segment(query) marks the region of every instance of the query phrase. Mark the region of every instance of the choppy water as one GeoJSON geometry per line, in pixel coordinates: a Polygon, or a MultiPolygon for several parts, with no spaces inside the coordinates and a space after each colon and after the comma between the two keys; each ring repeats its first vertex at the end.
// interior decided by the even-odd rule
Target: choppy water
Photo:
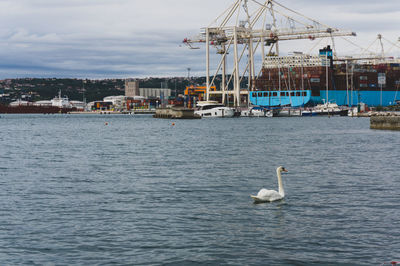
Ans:
{"type": "Polygon", "coordinates": [[[400,132],[369,130],[369,119],[337,118],[208,119],[181,121],[160,120],[145,116],[5,115],[0,118],[0,265],[35,264],[69,264],[92,265],[96,264],[173,265],[209,264],[222,265],[331,265],[335,264],[362,265],[379,265],[384,262],[400,259],[400,175],[399,168],[400,148],[400,132]],[[287,196],[283,201],[269,204],[254,204],[249,196],[262,188],[277,189],[275,168],[282,164],[291,172],[283,176],[287,196]]]}

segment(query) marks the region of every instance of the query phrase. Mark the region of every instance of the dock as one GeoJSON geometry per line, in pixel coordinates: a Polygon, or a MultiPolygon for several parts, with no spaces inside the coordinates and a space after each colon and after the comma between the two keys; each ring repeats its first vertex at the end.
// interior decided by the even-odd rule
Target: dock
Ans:
{"type": "Polygon", "coordinates": [[[202,118],[198,115],[194,114],[194,109],[185,108],[179,107],[173,107],[169,108],[160,108],[156,109],[156,113],[152,116],[155,118],[174,119],[198,119],[202,118]]]}
{"type": "Polygon", "coordinates": [[[76,114],[95,115],[121,115],[119,114],[126,115],[146,114],[154,114],[156,113],[155,109],[136,109],[134,110],[118,111],[102,110],[104,111],[99,110],[95,111],[73,111],[67,113],[69,114],[76,114]]]}
{"type": "Polygon", "coordinates": [[[400,130],[400,116],[372,116],[370,120],[370,127],[371,129],[388,130],[400,130]]]}

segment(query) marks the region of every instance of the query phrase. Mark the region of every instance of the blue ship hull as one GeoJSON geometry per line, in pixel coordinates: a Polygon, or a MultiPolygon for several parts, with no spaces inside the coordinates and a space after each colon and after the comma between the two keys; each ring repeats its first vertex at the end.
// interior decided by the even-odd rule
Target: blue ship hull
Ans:
{"type": "MultiPolygon", "coordinates": [[[[380,90],[357,91],[349,92],[341,90],[329,90],[328,93],[328,101],[340,105],[345,105],[354,106],[360,103],[364,103],[370,106],[387,106],[396,104],[396,101],[400,101],[400,92],[394,91],[382,91],[382,95],[380,90]]],[[[327,99],[326,95],[326,91],[320,90],[320,96],[316,97],[312,97],[312,102],[321,103],[327,99]]]]}
{"type": "MultiPolygon", "coordinates": [[[[364,61],[353,60],[348,62],[337,60],[333,60],[333,53],[331,48],[328,46],[320,50],[319,57],[307,55],[298,55],[278,57],[274,56],[266,57],[262,75],[256,80],[256,88],[262,88],[274,90],[281,89],[288,89],[297,92],[297,89],[307,90],[311,90],[311,98],[309,102],[301,97],[291,97],[290,101],[286,99],[280,100],[294,107],[305,105],[312,106],[326,102],[335,103],[340,106],[355,106],[362,103],[372,107],[394,105],[400,102],[400,60],[396,59],[364,61]],[[353,91],[347,91],[349,87],[353,88],[353,91]],[[327,86],[329,88],[328,95],[326,90],[327,86]]],[[[263,97],[251,97],[251,101],[257,100],[262,105],[269,105],[269,99],[259,99],[263,97]]],[[[279,105],[276,100],[272,99],[271,105],[279,105]]]]}
{"type": "MultiPolygon", "coordinates": [[[[302,90],[300,91],[259,91],[250,93],[250,101],[253,105],[257,105],[266,108],[282,107],[286,106],[291,107],[301,107],[307,105],[314,105],[326,102],[326,90],[320,90],[320,96],[311,96],[311,90],[302,90]]],[[[335,103],[340,106],[348,105],[351,106],[355,106],[363,102],[369,106],[387,106],[396,104],[396,102],[400,101],[400,92],[394,91],[382,91],[376,90],[347,92],[342,90],[330,90],[328,93],[328,102],[335,103]]]]}
{"type": "Polygon", "coordinates": [[[311,90],[300,90],[296,91],[263,91],[251,92],[249,97],[252,104],[255,105],[268,108],[281,107],[287,106],[294,107],[301,107],[309,103],[311,99],[311,90]]]}

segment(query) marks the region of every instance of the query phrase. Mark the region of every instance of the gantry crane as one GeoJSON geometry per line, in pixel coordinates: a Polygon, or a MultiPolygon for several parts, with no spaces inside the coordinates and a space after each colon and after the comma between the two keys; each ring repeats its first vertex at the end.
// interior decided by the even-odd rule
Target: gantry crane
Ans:
{"type": "Polygon", "coordinates": [[[260,53],[263,61],[266,55],[264,47],[269,46],[269,50],[268,55],[279,55],[279,41],[291,40],[324,38],[328,37],[332,39],[337,36],[356,36],[354,32],[341,30],[318,22],[284,6],[274,0],[268,0],[262,3],[255,0],[235,0],[232,5],[207,27],[203,28],[200,34],[192,38],[185,38],[183,42],[188,45],[190,49],[200,49],[195,44],[205,43],[206,49],[206,97],[208,101],[211,93],[222,95],[222,102],[225,103],[226,96],[233,94],[235,107],[241,106],[241,95],[248,95],[248,91],[255,90],[255,55],[260,53]],[[216,48],[217,54],[221,56],[219,63],[213,76],[210,75],[210,47],[216,48]],[[215,79],[219,74],[223,75],[220,90],[210,91],[211,86],[215,86],[215,79]],[[247,90],[241,90],[240,83],[247,73],[249,81],[247,90]],[[233,57],[230,62],[233,62],[233,68],[230,74],[227,70],[227,62],[233,48],[233,57]],[[286,21],[287,27],[279,27],[277,17],[284,18],[280,21],[286,21]],[[228,89],[229,85],[233,80],[233,90],[228,89]],[[239,46],[243,47],[240,52],[239,46]],[[241,60],[246,57],[248,60],[241,60]]]}

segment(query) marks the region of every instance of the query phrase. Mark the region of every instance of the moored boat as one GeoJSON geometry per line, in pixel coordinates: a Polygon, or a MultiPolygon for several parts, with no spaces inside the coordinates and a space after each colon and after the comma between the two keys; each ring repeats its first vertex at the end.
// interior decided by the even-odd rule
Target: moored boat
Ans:
{"type": "Polygon", "coordinates": [[[314,116],[318,115],[319,116],[323,115],[330,116],[338,115],[343,116],[347,116],[348,114],[348,109],[340,108],[337,104],[333,103],[325,103],[323,104],[319,104],[312,108],[307,109],[302,112],[302,116],[314,116]]]}
{"type": "Polygon", "coordinates": [[[0,113],[17,114],[48,114],[63,113],[67,113],[78,110],[75,108],[61,108],[53,106],[39,106],[32,104],[34,103],[28,103],[30,104],[15,106],[10,106],[0,105],[0,113]]]}
{"type": "Polygon", "coordinates": [[[233,108],[227,107],[222,104],[215,101],[201,101],[197,102],[197,109],[194,113],[202,117],[232,117],[235,115],[235,111],[233,108]]]}
{"type": "Polygon", "coordinates": [[[272,117],[273,115],[272,110],[267,109],[262,107],[256,106],[252,106],[250,107],[240,111],[240,116],[245,117],[272,117]]]}
{"type": "Polygon", "coordinates": [[[292,108],[286,107],[288,108],[280,108],[275,111],[274,114],[275,117],[290,117],[301,116],[302,112],[303,111],[299,108],[292,108]]]}
{"type": "Polygon", "coordinates": [[[59,94],[50,101],[45,101],[31,102],[19,100],[15,101],[11,103],[7,106],[3,105],[0,105],[0,113],[8,113],[12,114],[25,113],[27,114],[32,113],[41,113],[45,114],[56,113],[67,113],[75,111],[82,109],[80,105],[77,109],[78,101],[75,101],[73,105],[67,97],[61,97],[61,91],[59,91],[59,94]]]}

